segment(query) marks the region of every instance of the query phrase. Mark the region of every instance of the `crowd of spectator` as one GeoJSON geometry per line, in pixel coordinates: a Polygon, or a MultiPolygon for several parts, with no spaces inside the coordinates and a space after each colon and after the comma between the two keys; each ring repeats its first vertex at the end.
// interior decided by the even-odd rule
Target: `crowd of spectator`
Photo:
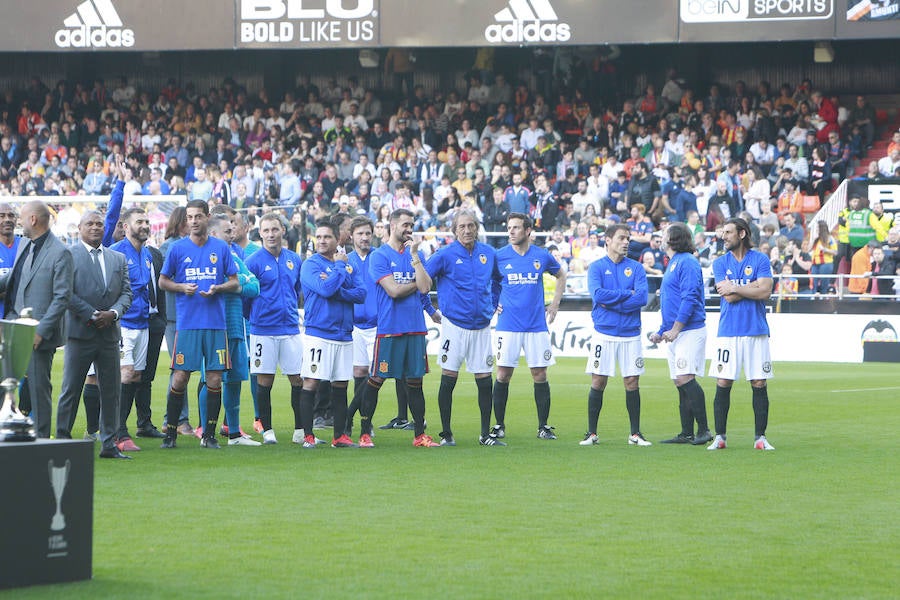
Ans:
{"type": "MultiPolygon", "coordinates": [[[[417,215],[416,230],[432,233],[431,247],[442,244],[454,212],[462,208],[476,211],[485,233],[498,245],[504,244],[505,220],[510,211],[532,215],[539,243],[546,243],[576,275],[605,253],[603,231],[608,224],[625,221],[633,230],[629,254],[642,262],[650,275],[660,275],[666,266],[658,232],[673,220],[686,221],[695,233],[701,259],[706,265],[722,250],[721,240],[712,234],[729,216],[744,215],[754,226],[760,248],[772,254],[774,265],[802,266],[818,238],[805,232],[802,213],[809,196],[823,202],[839,181],[851,176],[876,138],[876,112],[863,96],[856,96],[851,107],[814,89],[809,80],[773,88],[768,82],[694,90],[672,70],[659,93],[649,84],[641,96],[606,105],[579,89],[551,97],[484,71],[473,72],[467,90],[434,91],[403,81],[402,100],[391,104],[353,77],[319,87],[304,76],[282,98],[270,98],[265,88],[252,94],[231,79],[204,93],[188,82],[182,89],[173,78],[160,90],[135,89],[124,76],[108,87],[100,77],[88,83],[59,81],[52,90],[36,77],[25,90],[7,91],[0,100],[0,195],[104,196],[114,182],[109,169],[114,154],[123,154],[131,167],[125,194],[146,195],[155,243],[161,242],[174,195],[226,204],[250,214],[281,210],[299,232],[294,243],[305,242],[305,225],[330,212],[366,213],[381,224],[395,208],[408,208],[417,215]]],[[[871,161],[865,178],[896,177],[900,171],[900,132],[884,156],[871,161]]],[[[60,201],[56,216],[56,233],[71,237],[85,203],[60,201]]]]}

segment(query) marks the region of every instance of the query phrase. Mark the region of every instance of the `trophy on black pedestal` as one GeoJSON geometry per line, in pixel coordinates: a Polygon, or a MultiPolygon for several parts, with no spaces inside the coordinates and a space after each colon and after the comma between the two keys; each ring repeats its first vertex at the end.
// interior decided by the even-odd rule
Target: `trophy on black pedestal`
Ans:
{"type": "Polygon", "coordinates": [[[3,403],[0,409],[0,441],[32,441],[36,439],[33,420],[23,414],[17,409],[16,394],[20,379],[25,376],[32,354],[34,337],[38,322],[31,318],[31,308],[25,308],[20,317],[14,320],[0,320],[0,375],[2,379],[0,386],[4,394],[3,403]]]}

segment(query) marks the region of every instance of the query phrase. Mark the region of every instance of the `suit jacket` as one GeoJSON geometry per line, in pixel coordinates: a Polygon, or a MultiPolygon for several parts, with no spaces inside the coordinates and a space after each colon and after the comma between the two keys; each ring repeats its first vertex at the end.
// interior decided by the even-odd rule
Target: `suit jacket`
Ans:
{"type": "MultiPolygon", "coordinates": [[[[7,298],[7,302],[12,303],[12,309],[17,315],[24,307],[31,307],[33,311],[32,317],[39,321],[37,332],[43,339],[39,349],[46,350],[55,349],[65,342],[63,318],[72,292],[73,272],[72,257],[67,248],[52,232],[48,232],[47,237],[29,272],[23,268],[17,289],[23,293],[23,301],[20,306],[15,304],[17,298],[7,298]]],[[[23,254],[29,251],[32,244],[30,240],[25,243],[20,242],[16,260],[23,254]]],[[[10,275],[5,275],[0,281],[0,289],[6,289],[10,275]]]]}
{"type": "Polygon", "coordinates": [[[67,334],[69,338],[84,339],[106,339],[116,342],[120,336],[118,323],[114,326],[101,329],[96,329],[90,320],[95,310],[115,310],[121,317],[131,305],[132,295],[126,257],[121,253],[105,247],[102,252],[106,273],[106,282],[102,281],[91,255],[81,242],[68,249],[72,258],[74,274],[73,291],[68,304],[67,319],[67,334]]]}
{"type": "Polygon", "coordinates": [[[146,246],[151,254],[155,280],[150,283],[155,286],[158,313],[150,315],[150,329],[153,330],[158,327],[163,331],[166,326],[166,305],[167,295],[159,286],[159,273],[161,272],[164,261],[162,253],[156,248],[152,246],[146,246]]]}

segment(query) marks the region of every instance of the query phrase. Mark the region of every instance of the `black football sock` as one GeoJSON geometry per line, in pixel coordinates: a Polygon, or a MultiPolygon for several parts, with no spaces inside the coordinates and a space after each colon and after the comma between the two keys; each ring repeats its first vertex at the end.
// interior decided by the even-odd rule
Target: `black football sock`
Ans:
{"type": "Polygon", "coordinates": [[[716,392],[714,399],[714,415],[716,434],[726,436],[727,420],[728,414],[730,407],[730,401],[731,387],[722,387],[717,385],[716,392]]]}
{"type": "Polygon", "coordinates": [[[395,387],[397,398],[397,406],[398,404],[397,417],[400,420],[405,421],[409,421],[408,404],[409,399],[408,396],[408,387],[405,379],[397,379],[395,382],[395,387]]]}
{"type": "Polygon", "coordinates": [[[367,379],[367,376],[354,376],[354,395],[362,389],[367,379]]]}
{"type": "Polygon", "coordinates": [[[546,381],[542,382],[536,382],[533,384],[534,390],[534,398],[536,406],[539,428],[546,426],[549,418],[551,403],[551,399],[549,382],[546,381]]]}
{"type": "Polygon", "coordinates": [[[476,378],[475,381],[478,392],[478,403],[481,419],[481,436],[486,436],[490,433],[492,406],[492,380],[489,375],[488,377],[476,378]]]}
{"type": "Polygon", "coordinates": [[[442,427],[442,434],[452,435],[451,424],[451,419],[453,392],[458,378],[442,374],[439,388],[438,397],[438,402],[442,427]]]}
{"type": "Polygon", "coordinates": [[[362,399],[365,389],[366,377],[354,377],[354,392],[353,397],[347,409],[347,416],[345,426],[345,433],[349,434],[352,429],[352,425],[354,417],[360,410],[362,399]]]}
{"type": "Polygon", "coordinates": [[[313,435],[314,408],[316,399],[316,391],[303,389],[302,386],[291,386],[291,404],[294,414],[294,429],[304,429],[304,435],[313,435]]]}
{"type": "Polygon", "coordinates": [[[127,423],[133,404],[136,388],[136,384],[132,383],[120,383],[120,395],[117,438],[123,439],[129,436],[127,427],[127,423]]]}
{"type": "Polygon", "coordinates": [[[505,426],[505,413],[508,400],[509,386],[509,382],[503,382],[496,380],[494,384],[492,399],[495,419],[497,424],[501,426],[505,426]]]}
{"type": "Polygon", "coordinates": [[[207,398],[206,406],[207,420],[204,426],[204,437],[211,438],[215,438],[218,418],[221,409],[222,387],[213,388],[207,384],[206,388],[207,398]]]}
{"type": "Polygon", "coordinates": [[[259,411],[259,417],[264,432],[272,429],[272,416],[271,395],[272,387],[257,383],[257,403],[259,411]]]}
{"type": "Polygon", "coordinates": [[[100,405],[99,386],[96,384],[85,384],[83,388],[83,401],[85,409],[86,427],[88,433],[95,433],[99,431],[99,419],[100,405]]]}
{"type": "Polygon", "coordinates": [[[681,386],[676,386],[679,398],[679,411],[681,426],[681,435],[687,437],[692,437],[694,430],[693,415],[690,408],[684,384],[681,386]]]}
{"type": "Polygon", "coordinates": [[[371,435],[372,431],[372,417],[377,407],[378,400],[378,396],[382,383],[369,377],[364,388],[360,409],[361,434],[366,434],[371,435]]]}
{"type": "Polygon", "coordinates": [[[689,404],[693,419],[696,420],[698,433],[708,432],[709,428],[705,403],[705,395],[704,391],[695,378],[684,385],[685,391],[686,399],[689,404]]]}
{"type": "Polygon", "coordinates": [[[170,387],[167,396],[167,436],[173,438],[177,437],[177,429],[180,414],[184,405],[185,394],[184,391],[176,391],[170,387]]]}
{"type": "Polygon", "coordinates": [[[769,400],[767,391],[767,387],[760,387],[762,388],[752,387],[752,403],[755,419],[755,433],[756,437],[765,435],[768,421],[769,400]]]}
{"type": "Polygon", "coordinates": [[[332,384],[331,389],[331,401],[332,413],[334,421],[333,434],[334,440],[340,437],[344,434],[343,427],[347,420],[347,398],[348,394],[346,385],[339,386],[332,384]]]}
{"type": "Polygon", "coordinates": [[[425,400],[421,380],[414,382],[407,382],[409,411],[413,418],[415,430],[415,436],[417,437],[425,432],[425,400]]]}
{"type": "Polygon", "coordinates": [[[629,417],[630,422],[631,434],[635,434],[640,432],[640,416],[641,410],[640,389],[634,390],[626,390],[625,395],[626,403],[626,407],[629,417]]]}
{"type": "Polygon", "coordinates": [[[591,387],[589,391],[588,400],[588,433],[596,434],[598,426],[599,416],[602,409],[604,390],[599,390],[591,387]]]}
{"type": "Polygon", "coordinates": [[[321,417],[324,418],[328,416],[331,404],[331,381],[321,380],[316,391],[313,409],[313,419],[321,417]]]}

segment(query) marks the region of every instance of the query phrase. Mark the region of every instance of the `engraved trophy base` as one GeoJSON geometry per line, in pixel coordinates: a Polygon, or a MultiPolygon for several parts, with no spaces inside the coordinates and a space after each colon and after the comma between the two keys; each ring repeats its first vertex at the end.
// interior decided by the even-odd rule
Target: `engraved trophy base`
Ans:
{"type": "Polygon", "coordinates": [[[36,438],[34,424],[32,419],[22,414],[18,409],[15,402],[15,391],[18,383],[12,378],[7,378],[0,385],[5,391],[5,399],[0,414],[0,441],[13,442],[34,441],[36,438]]]}
{"type": "Polygon", "coordinates": [[[0,408],[0,441],[13,442],[32,441],[36,439],[34,424],[32,419],[22,414],[16,404],[16,394],[19,382],[24,376],[31,358],[33,341],[38,322],[31,318],[32,312],[31,308],[24,308],[20,313],[20,318],[13,320],[0,320],[0,375],[3,379],[0,383],[3,393],[3,402],[0,408]]]}

